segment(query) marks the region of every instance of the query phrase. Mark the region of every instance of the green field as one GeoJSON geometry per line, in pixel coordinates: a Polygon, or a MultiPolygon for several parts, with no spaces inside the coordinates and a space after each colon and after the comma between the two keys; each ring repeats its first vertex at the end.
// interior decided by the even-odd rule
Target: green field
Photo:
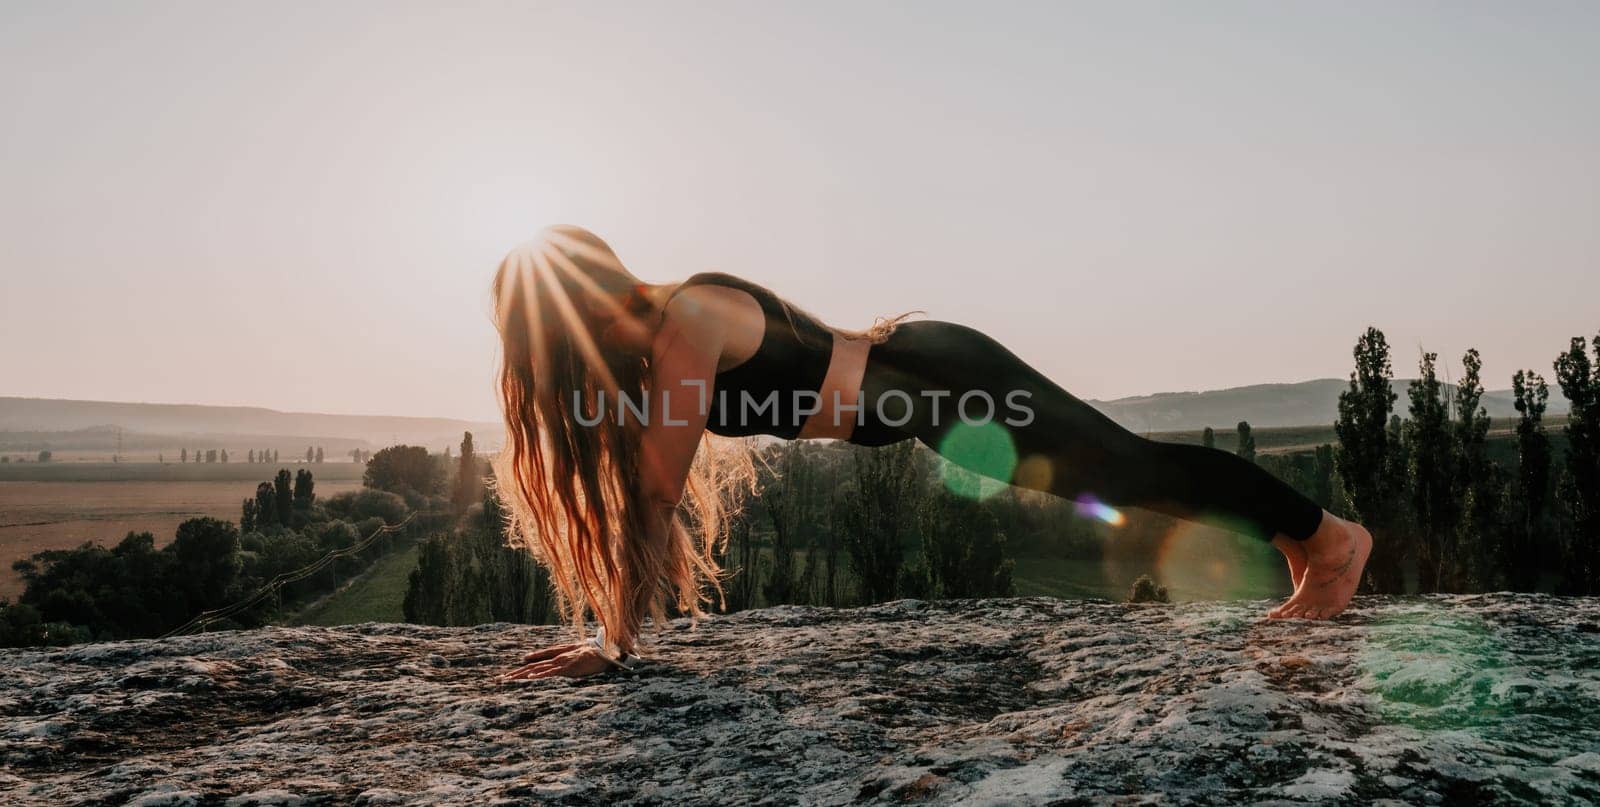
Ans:
{"type": "Polygon", "coordinates": [[[298,625],[331,626],[369,622],[397,623],[405,621],[402,607],[411,571],[416,567],[419,545],[413,544],[382,557],[346,587],[297,615],[291,622],[298,625]]]}
{"type": "Polygon", "coordinates": [[[1013,578],[1017,596],[1046,596],[1068,599],[1094,598],[1126,601],[1134,579],[1148,573],[1159,585],[1166,586],[1173,601],[1263,599],[1286,596],[1291,592],[1282,557],[1264,543],[1258,549],[1246,546],[1221,548],[1206,546],[1177,547],[1153,559],[1097,560],[1051,557],[1016,557],[1013,578]]]}

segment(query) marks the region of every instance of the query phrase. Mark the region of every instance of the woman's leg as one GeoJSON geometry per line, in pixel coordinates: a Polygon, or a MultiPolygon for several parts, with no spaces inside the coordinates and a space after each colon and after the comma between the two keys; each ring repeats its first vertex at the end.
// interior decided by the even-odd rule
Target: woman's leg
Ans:
{"type": "MultiPolygon", "coordinates": [[[[1138,437],[1049,380],[991,338],[971,328],[944,322],[918,321],[901,325],[885,343],[872,347],[863,387],[867,423],[858,442],[883,443],[903,434],[916,437],[948,459],[1003,482],[1045,491],[1066,499],[1145,508],[1242,532],[1270,541],[1286,555],[1300,597],[1308,567],[1314,570],[1358,540],[1351,527],[1260,467],[1230,453],[1198,446],[1161,443],[1138,437]]],[[[1334,595],[1296,604],[1293,615],[1330,615],[1343,608],[1360,577],[1343,568],[1334,595]]],[[[1334,569],[1325,569],[1313,576],[1319,584],[1334,569]]]]}
{"type": "Polygon", "coordinates": [[[1092,499],[1112,505],[1136,506],[1252,534],[1264,541],[1281,534],[1297,541],[1312,537],[1322,518],[1322,508],[1258,466],[1228,452],[1197,446],[1156,442],[1135,435],[1049,380],[994,340],[971,328],[944,322],[920,321],[901,325],[886,343],[873,347],[863,385],[867,403],[878,402],[877,418],[975,471],[1000,478],[1004,463],[998,465],[985,443],[1008,442],[1016,457],[1004,482],[1040,490],[1071,500],[1092,499]],[[978,444],[977,455],[962,452],[958,446],[978,444]]]}

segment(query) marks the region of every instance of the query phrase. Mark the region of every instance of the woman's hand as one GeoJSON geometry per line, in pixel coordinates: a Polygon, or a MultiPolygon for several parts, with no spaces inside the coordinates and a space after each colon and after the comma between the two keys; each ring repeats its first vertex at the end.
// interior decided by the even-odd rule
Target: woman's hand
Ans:
{"type": "Polygon", "coordinates": [[[617,665],[587,641],[557,645],[531,652],[523,657],[523,666],[497,676],[501,680],[523,680],[556,676],[579,678],[602,672],[617,665]]]}

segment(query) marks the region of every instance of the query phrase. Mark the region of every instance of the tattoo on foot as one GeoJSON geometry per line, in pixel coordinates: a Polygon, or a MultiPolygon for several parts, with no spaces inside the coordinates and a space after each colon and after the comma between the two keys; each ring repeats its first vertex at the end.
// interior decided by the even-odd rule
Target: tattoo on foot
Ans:
{"type": "Polygon", "coordinates": [[[1319,583],[1319,587],[1327,587],[1339,581],[1352,567],[1356,553],[1356,549],[1353,544],[1350,548],[1348,557],[1338,568],[1331,577],[1319,583]]]}

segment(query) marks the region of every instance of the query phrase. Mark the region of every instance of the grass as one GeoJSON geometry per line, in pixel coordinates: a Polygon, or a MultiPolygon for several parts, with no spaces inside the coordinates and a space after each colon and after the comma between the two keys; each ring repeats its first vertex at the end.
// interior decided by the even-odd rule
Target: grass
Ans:
{"type": "Polygon", "coordinates": [[[1048,556],[1023,556],[1015,558],[1013,579],[1017,596],[1050,596],[1064,599],[1095,598],[1126,601],[1133,580],[1148,573],[1158,585],[1166,586],[1173,601],[1261,599],[1287,596],[1291,591],[1285,564],[1274,548],[1263,542],[1193,527],[1170,540],[1151,557],[1110,553],[1102,561],[1048,556]]]}
{"type": "Polygon", "coordinates": [[[418,544],[413,544],[377,559],[370,568],[346,587],[297,615],[291,622],[297,625],[331,626],[369,622],[404,623],[403,603],[411,571],[416,567],[419,550],[418,544]]]}
{"type": "Polygon", "coordinates": [[[1018,596],[1049,596],[1067,599],[1080,598],[1125,599],[1133,578],[1146,571],[1135,571],[1126,583],[1106,573],[1105,565],[1098,561],[1044,556],[1016,557],[1013,573],[1015,592],[1018,596]]]}

